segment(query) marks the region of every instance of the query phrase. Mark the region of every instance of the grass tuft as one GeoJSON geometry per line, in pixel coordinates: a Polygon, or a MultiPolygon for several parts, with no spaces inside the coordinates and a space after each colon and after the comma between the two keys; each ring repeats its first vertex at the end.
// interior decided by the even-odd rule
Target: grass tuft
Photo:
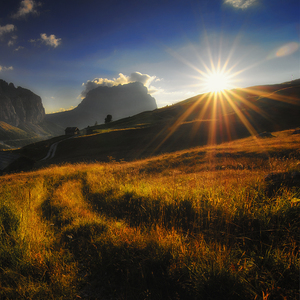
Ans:
{"type": "MultiPolygon", "coordinates": [[[[297,182],[285,181],[290,175],[300,171],[299,157],[292,150],[293,156],[286,157],[287,151],[280,150],[276,157],[267,154],[283,147],[274,139],[260,141],[268,151],[263,153],[248,139],[212,147],[198,148],[129,163],[119,162],[54,166],[39,171],[4,176],[0,178],[0,299],[212,299],[297,299],[299,292],[299,241],[300,187],[297,182]],[[269,192],[273,182],[266,180],[269,173],[278,174],[281,183],[269,192]],[[279,155],[281,151],[285,155],[284,159],[279,155]]],[[[291,149],[287,140],[286,148],[291,149]]]]}

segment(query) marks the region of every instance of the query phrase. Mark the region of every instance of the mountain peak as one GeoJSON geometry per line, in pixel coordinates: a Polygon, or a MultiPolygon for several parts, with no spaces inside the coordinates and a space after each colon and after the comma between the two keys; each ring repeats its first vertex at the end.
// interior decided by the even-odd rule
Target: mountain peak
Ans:
{"type": "Polygon", "coordinates": [[[99,124],[104,123],[105,118],[108,114],[112,115],[114,121],[126,117],[131,116],[146,111],[157,109],[156,101],[152,96],[148,94],[148,89],[140,81],[127,84],[114,86],[110,87],[106,86],[99,86],[89,91],[86,96],[76,108],[70,111],[55,114],[47,115],[47,120],[51,121],[64,127],[76,126],[82,128],[92,125],[97,121],[99,124]]]}
{"type": "Polygon", "coordinates": [[[20,123],[29,123],[36,124],[42,121],[45,115],[45,111],[40,97],[29,90],[21,87],[16,88],[13,83],[9,83],[9,84],[5,81],[0,79],[0,120],[14,126],[19,126],[20,123]]]}

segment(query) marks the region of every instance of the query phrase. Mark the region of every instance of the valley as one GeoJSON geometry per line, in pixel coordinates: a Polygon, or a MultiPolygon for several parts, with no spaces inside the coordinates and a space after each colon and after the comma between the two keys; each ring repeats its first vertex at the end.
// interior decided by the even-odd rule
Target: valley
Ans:
{"type": "Polygon", "coordinates": [[[0,178],[0,283],[0,298],[7,299],[241,299],[297,299],[299,294],[300,162],[299,105],[299,80],[289,83],[273,86],[254,87],[229,93],[231,98],[217,98],[207,94],[191,98],[170,106],[143,112],[105,124],[90,126],[89,132],[74,136],[61,135],[3,152],[25,157],[35,163],[31,169],[4,173],[0,178]]]}
{"type": "Polygon", "coordinates": [[[185,150],[195,147],[209,145],[217,145],[221,143],[251,136],[257,136],[263,132],[272,132],[291,129],[295,129],[299,126],[300,104],[300,81],[296,79],[293,83],[256,87],[228,92],[229,101],[224,97],[215,97],[208,94],[200,95],[160,109],[142,112],[131,117],[123,118],[109,123],[89,127],[89,134],[84,133],[69,140],[64,136],[28,145],[16,151],[36,161],[38,167],[54,164],[86,162],[107,162],[112,158],[117,161],[131,161],[171,152],[185,150]],[[39,162],[42,158],[46,156],[49,149],[57,140],[61,141],[56,150],[55,156],[50,160],[39,162]],[[216,109],[218,102],[220,106],[216,109]]]}

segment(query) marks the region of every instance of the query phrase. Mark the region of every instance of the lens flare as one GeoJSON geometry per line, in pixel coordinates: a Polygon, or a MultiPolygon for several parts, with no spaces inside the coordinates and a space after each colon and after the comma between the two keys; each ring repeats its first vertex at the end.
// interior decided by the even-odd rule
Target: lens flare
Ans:
{"type": "Polygon", "coordinates": [[[268,54],[267,59],[273,59],[287,56],[291,55],[297,51],[299,50],[299,48],[300,44],[296,42],[292,42],[287,44],[286,44],[277,49],[274,49],[273,51],[268,54]]]}
{"type": "Polygon", "coordinates": [[[277,50],[276,55],[277,57],[281,57],[293,54],[295,52],[299,49],[299,44],[295,42],[294,42],[287,44],[283,46],[277,50]]]}

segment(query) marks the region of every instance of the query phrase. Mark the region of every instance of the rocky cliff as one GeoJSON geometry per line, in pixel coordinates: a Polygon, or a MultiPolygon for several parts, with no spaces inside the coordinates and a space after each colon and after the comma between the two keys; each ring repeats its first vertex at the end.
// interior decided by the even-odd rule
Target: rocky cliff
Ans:
{"type": "Polygon", "coordinates": [[[45,121],[45,111],[40,97],[29,90],[21,87],[16,87],[11,83],[9,84],[3,80],[0,79],[0,148],[18,148],[28,144],[53,137],[61,134],[62,130],[59,126],[45,121]]]}
{"type": "Polygon", "coordinates": [[[21,124],[25,123],[38,124],[42,122],[45,116],[45,111],[40,97],[29,90],[21,87],[15,87],[12,83],[8,84],[8,83],[0,79],[0,120],[6,123],[17,127],[21,124]]]}
{"type": "Polygon", "coordinates": [[[142,83],[134,82],[129,84],[110,87],[100,86],[88,92],[86,98],[73,110],[60,113],[46,115],[46,120],[61,126],[64,127],[71,127],[75,126],[81,129],[82,128],[93,125],[97,122],[99,124],[104,123],[105,118],[108,114],[112,115],[113,120],[115,120],[134,115],[144,111],[149,111],[157,108],[156,102],[154,98],[148,94],[148,90],[142,83]]]}

